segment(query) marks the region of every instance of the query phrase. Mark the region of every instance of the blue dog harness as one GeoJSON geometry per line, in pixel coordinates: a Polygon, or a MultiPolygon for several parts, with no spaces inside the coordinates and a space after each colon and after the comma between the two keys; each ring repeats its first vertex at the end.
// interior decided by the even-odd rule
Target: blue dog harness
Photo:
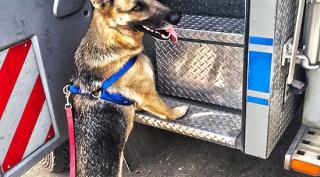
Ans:
{"type": "Polygon", "coordinates": [[[97,96],[93,93],[84,91],[79,87],[72,84],[69,85],[68,90],[69,90],[71,94],[79,94],[91,96],[97,98],[111,102],[117,104],[127,106],[134,104],[134,101],[129,99],[118,93],[111,93],[107,91],[108,88],[125,74],[135,63],[138,57],[139,56],[135,56],[131,58],[130,58],[121,69],[103,82],[102,85],[99,96],[97,96]]]}

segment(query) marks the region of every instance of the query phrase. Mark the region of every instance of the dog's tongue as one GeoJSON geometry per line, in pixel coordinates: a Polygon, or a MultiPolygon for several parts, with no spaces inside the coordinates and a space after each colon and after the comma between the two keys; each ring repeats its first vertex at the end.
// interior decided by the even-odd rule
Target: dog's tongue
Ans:
{"type": "Polygon", "coordinates": [[[166,33],[167,31],[170,35],[170,40],[173,44],[177,43],[178,39],[178,37],[173,27],[172,26],[166,29],[166,33]]]}

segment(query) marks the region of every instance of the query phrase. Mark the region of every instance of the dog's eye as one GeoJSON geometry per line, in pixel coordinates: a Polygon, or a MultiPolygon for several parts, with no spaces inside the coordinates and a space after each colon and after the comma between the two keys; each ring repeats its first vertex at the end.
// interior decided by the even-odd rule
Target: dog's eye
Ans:
{"type": "Polygon", "coordinates": [[[136,12],[144,10],[144,5],[142,3],[138,2],[136,5],[136,6],[133,7],[131,11],[136,11],[136,12]]]}
{"type": "Polygon", "coordinates": [[[133,11],[141,11],[141,6],[140,5],[136,5],[132,10],[133,11]]]}

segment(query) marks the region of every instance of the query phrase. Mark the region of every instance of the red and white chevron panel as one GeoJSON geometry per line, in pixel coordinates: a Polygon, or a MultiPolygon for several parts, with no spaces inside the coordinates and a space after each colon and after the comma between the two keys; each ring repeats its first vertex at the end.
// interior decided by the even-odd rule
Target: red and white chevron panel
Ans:
{"type": "Polygon", "coordinates": [[[27,40],[10,48],[0,52],[0,135],[0,162],[2,171],[5,172],[12,168],[42,145],[54,137],[54,132],[48,106],[45,95],[34,50],[31,41],[27,40]]]}

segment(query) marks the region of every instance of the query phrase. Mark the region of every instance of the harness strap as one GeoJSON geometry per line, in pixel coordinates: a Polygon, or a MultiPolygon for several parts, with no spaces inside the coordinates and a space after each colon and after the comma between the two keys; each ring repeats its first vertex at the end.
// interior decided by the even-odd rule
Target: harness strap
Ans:
{"type": "Polygon", "coordinates": [[[101,94],[98,96],[90,92],[86,92],[79,87],[72,84],[70,84],[68,88],[71,94],[81,94],[98,98],[117,104],[127,106],[134,104],[134,101],[129,99],[118,93],[111,93],[106,90],[114,83],[122,77],[135,63],[138,57],[139,56],[134,56],[127,61],[123,67],[119,69],[119,71],[115,73],[103,82],[101,88],[101,94]]]}
{"type": "Polygon", "coordinates": [[[120,78],[133,66],[136,61],[138,57],[139,56],[135,56],[131,58],[130,58],[126,64],[117,72],[103,82],[101,89],[104,90],[106,90],[108,88],[120,78]]]}
{"type": "Polygon", "coordinates": [[[105,90],[104,90],[101,95],[100,98],[104,100],[106,100],[112,102],[116,104],[127,106],[134,104],[134,101],[130,100],[131,99],[126,98],[122,95],[117,93],[110,93],[105,90]]]}
{"type": "Polygon", "coordinates": [[[83,94],[81,91],[80,87],[78,87],[72,84],[70,84],[69,87],[69,91],[73,94],[83,94]]]}

